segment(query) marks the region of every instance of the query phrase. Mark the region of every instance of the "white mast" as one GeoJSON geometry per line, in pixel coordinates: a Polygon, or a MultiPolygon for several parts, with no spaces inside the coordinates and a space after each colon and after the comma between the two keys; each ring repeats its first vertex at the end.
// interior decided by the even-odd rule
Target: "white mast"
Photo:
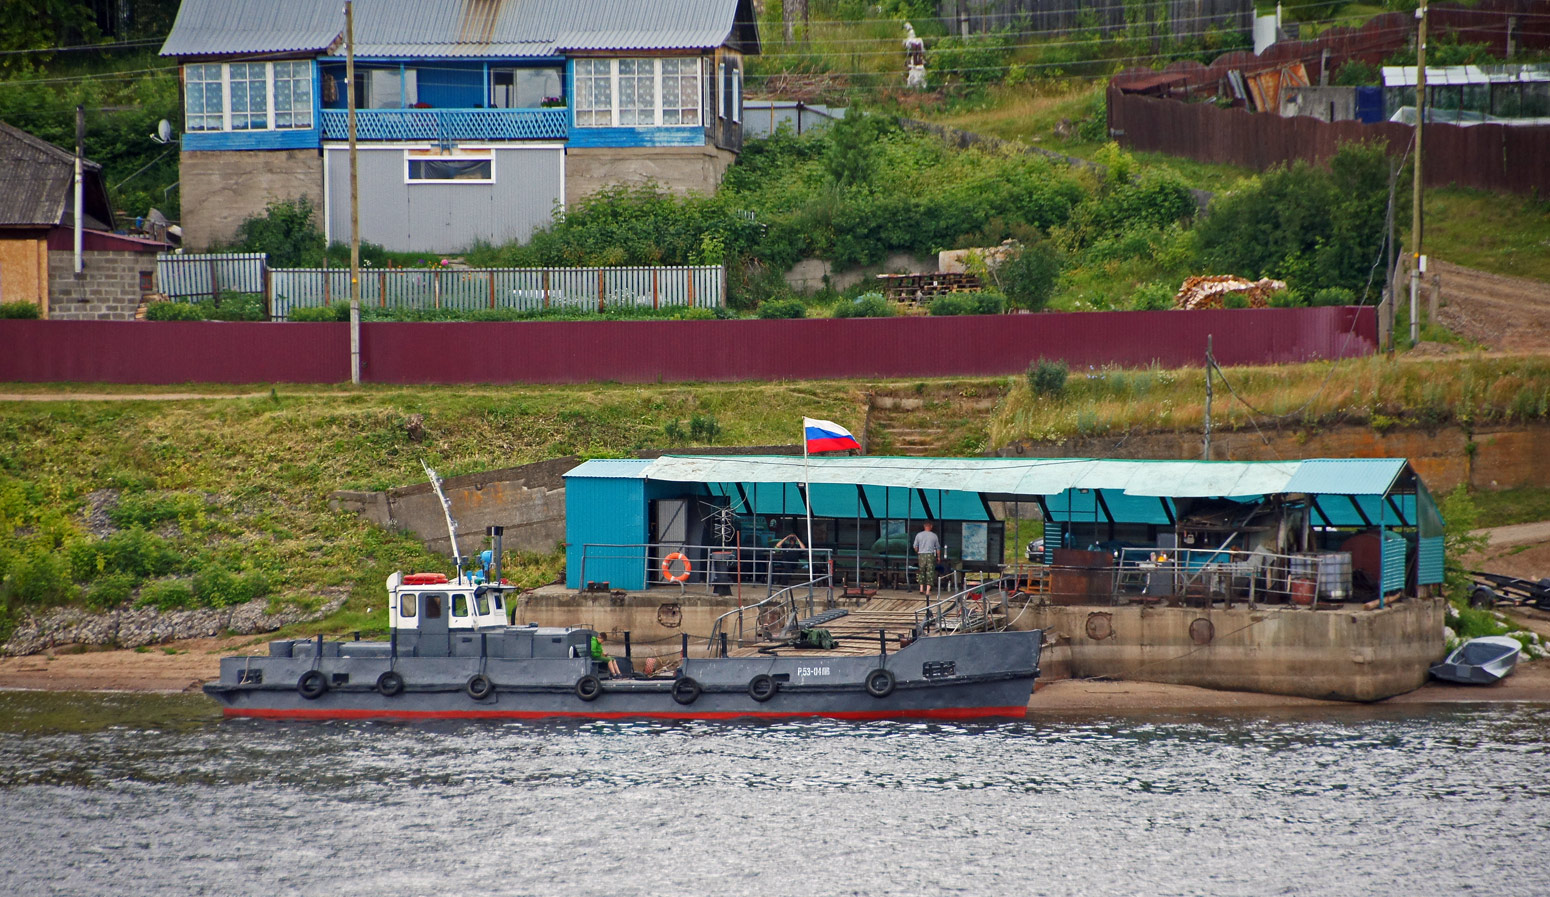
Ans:
{"type": "Polygon", "coordinates": [[[452,552],[456,566],[458,582],[461,582],[462,574],[461,559],[456,538],[456,525],[450,513],[450,502],[444,494],[440,479],[434,470],[428,467],[425,461],[421,459],[422,467],[426,472],[433,489],[443,508],[444,516],[448,529],[452,552]]]}

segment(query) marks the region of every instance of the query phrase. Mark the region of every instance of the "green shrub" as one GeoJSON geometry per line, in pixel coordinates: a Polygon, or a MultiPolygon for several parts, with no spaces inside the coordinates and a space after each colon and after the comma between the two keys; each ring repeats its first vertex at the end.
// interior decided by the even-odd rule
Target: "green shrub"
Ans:
{"type": "Polygon", "coordinates": [[[1029,367],[1026,376],[1030,388],[1036,395],[1057,396],[1063,393],[1069,373],[1069,365],[1064,361],[1049,361],[1041,357],[1029,367]]]}
{"type": "Polygon", "coordinates": [[[1009,302],[1015,307],[1032,311],[1041,311],[1047,306],[1057,286],[1063,265],[1063,259],[1058,249],[1046,241],[1022,248],[1018,254],[998,267],[996,272],[1009,302]]]}
{"type": "Polygon", "coordinates": [[[1152,282],[1138,287],[1132,295],[1130,304],[1132,309],[1149,311],[1168,310],[1174,308],[1176,292],[1168,283],[1152,282]]]}
{"type": "Polygon", "coordinates": [[[104,540],[71,543],[66,552],[70,576],[77,582],[88,582],[103,574],[126,573],[140,578],[166,575],[182,568],[185,559],[168,541],[139,527],[133,527],[113,534],[104,540]]]}
{"type": "Polygon", "coordinates": [[[1381,85],[1381,71],[1379,67],[1359,59],[1350,59],[1335,70],[1331,84],[1338,86],[1360,86],[1381,85]]]}
{"type": "Polygon", "coordinates": [[[16,301],[0,303],[0,319],[36,319],[40,317],[40,309],[36,303],[25,301],[16,301]]]}
{"type": "Polygon", "coordinates": [[[194,515],[204,510],[205,502],[202,496],[190,493],[140,493],[124,495],[117,504],[107,512],[108,518],[118,527],[152,527],[160,523],[194,515]]]}
{"type": "Polygon", "coordinates": [[[297,308],[291,310],[287,315],[287,320],[293,322],[347,322],[349,318],[349,302],[321,306],[297,308]]]}
{"type": "Polygon", "coordinates": [[[878,292],[867,292],[853,299],[841,299],[835,305],[832,313],[834,318],[885,317],[894,316],[894,305],[878,292]]]}
{"type": "Polygon", "coordinates": [[[326,247],[325,239],[314,219],[314,210],[310,198],[302,197],[293,200],[276,201],[268,204],[264,214],[247,218],[237,227],[235,248],[241,251],[268,253],[268,265],[274,268],[319,267],[324,259],[326,247]]]}
{"type": "Polygon", "coordinates": [[[242,604],[269,594],[270,584],[264,575],[256,571],[238,575],[218,566],[208,566],[195,573],[192,583],[192,592],[199,605],[219,608],[242,604]]]}
{"type": "Polygon", "coordinates": [[[1316,307],[1339,306],[1347,306],[1357,304],[1354,291],[1341,287],[1328,287],[1315,291],[1311,304],[1316,307]]]}
{"type": "Polygon", "coordinates": [[[118,607],[128,600],[139,580],[130,574],[117,573],[100,577],[87,588],[85,595],[85,603],[93,609],[106,610],[118,607]]]}
{"type": "Polygon", "coordinates": [[[796,298],[768,300],[760,304],[757,313],[758,317],[765,319],[787,319],[804,318],[806,314],[806,307],[802,300],[796,298]]]}
{"type": "Polygon", "coordinates": [[[161,579],[146,583],[141,589],[139,596],[135,603],[135,607],[150,607],[165,611],[191,607],[194,602],[194,593],[189,583],[183,580],[161,579]]]}
{"type": "Polygon", "coordinates": [[[37,544],[11,562],[0,586],[0,593],[10,605],[34,605],[45,606],[67,602],[76,596],[77,589],[71,581],[67,559],[58,552],[37,544]]]}
{"type": "Polygon", "coordinates": [[[929,311],[932,316],[954,316],[970,314],[974,314],[974,305],[968,294],[956,293],[950,293],[935,297],[930,304],[929,311]]]}
{"type": "Polygon", "coordinates": [[[1246,295],[1240,292],[1230,292],[1224,298],[1223,303],[1225,309],[1243,309],[1249,307],[1249,301],[1246,295]]]}
{"type": "Polygon", "coordinates": [[[259,294],[247,293],[223,292],[218,302],[204,301],[200,302],[206,320],[225,321],[265,321],[269,319],[263,296],[259,294]]]}
{"type": "Polygon", "coordinates": [[[201,304],[178,301],[163,301],[149,304],[146,309],[146,321],[200,321],[205,320],[205,311],[201,304]]]}
{"type": "Polygon", "coordinates": [[[722,430],[721,426],[715,416],[696,414],[691,416],[688,431],[689,438],[694,441],[705,444],[714,443],[722,430]]]}

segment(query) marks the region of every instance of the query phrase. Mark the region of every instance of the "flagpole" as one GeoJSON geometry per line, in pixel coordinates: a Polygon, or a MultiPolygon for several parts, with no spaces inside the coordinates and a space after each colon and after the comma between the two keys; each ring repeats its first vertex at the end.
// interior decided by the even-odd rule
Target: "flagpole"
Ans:
{"type": "Polygon", "coordinates": [[[811,493],[808,469],[808,441],[806,435],[806,425],[804,420],[803,430],[804,464],[804,503],[806,508],[807,526],[807,538],[806,542],[808,556],[810,581],[816,578],[814,566],[812,526],[812,510],[811,493]]]}

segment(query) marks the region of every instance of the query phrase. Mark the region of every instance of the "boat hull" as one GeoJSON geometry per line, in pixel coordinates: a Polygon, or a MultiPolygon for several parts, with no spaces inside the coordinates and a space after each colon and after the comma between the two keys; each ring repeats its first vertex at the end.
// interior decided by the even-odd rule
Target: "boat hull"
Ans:
{"type": "Polygon", "coordinates": [[[587,658],[428,657],[268,657],[223,659],[221,681],[205,686],[205,692],[222,704],[225,716],[282,719],[625,719],[710,719],[822,717],[859,720],[897,718],[967,719],[1024,716],[1038,671],[1040,633],[1010,632],[930,637],[890,654],[861,657],[772,656],[685,659],[676,678],[582,680],[597,673],[587,658]],[[403,690],[389,697],[377,689],[378,677],[390,670],[402,678],[403,690]],[[298,685],[314,669],[331,685],[309,698],[298,685]]]}
{"type": "Polygon", "coordinates": [[[1443,661],[1430,667],[1430,675],[1442,680],[1460,684],[1487,685],[1494,684],[1512,673],[1519,658],[1521,649],[1519,642],[1509,637],[1492,636],[1473,639],[1460,646],[1443,661]]]}

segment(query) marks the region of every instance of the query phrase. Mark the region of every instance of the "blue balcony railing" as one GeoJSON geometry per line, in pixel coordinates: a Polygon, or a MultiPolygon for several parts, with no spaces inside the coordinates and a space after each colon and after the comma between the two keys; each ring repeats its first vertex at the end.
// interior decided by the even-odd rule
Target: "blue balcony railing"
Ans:
{"type": "MultiPolygon", "coordinates": [[[[568,109],[558,108],[523,109],[357,109],[357,139],[363,141],[431,141],[435,142],[501,140],[564,140],[568,133],[568,109]]],[[[323,140],[348,140],[347,110],[324,109],[321,118],[323,140]]]]}

